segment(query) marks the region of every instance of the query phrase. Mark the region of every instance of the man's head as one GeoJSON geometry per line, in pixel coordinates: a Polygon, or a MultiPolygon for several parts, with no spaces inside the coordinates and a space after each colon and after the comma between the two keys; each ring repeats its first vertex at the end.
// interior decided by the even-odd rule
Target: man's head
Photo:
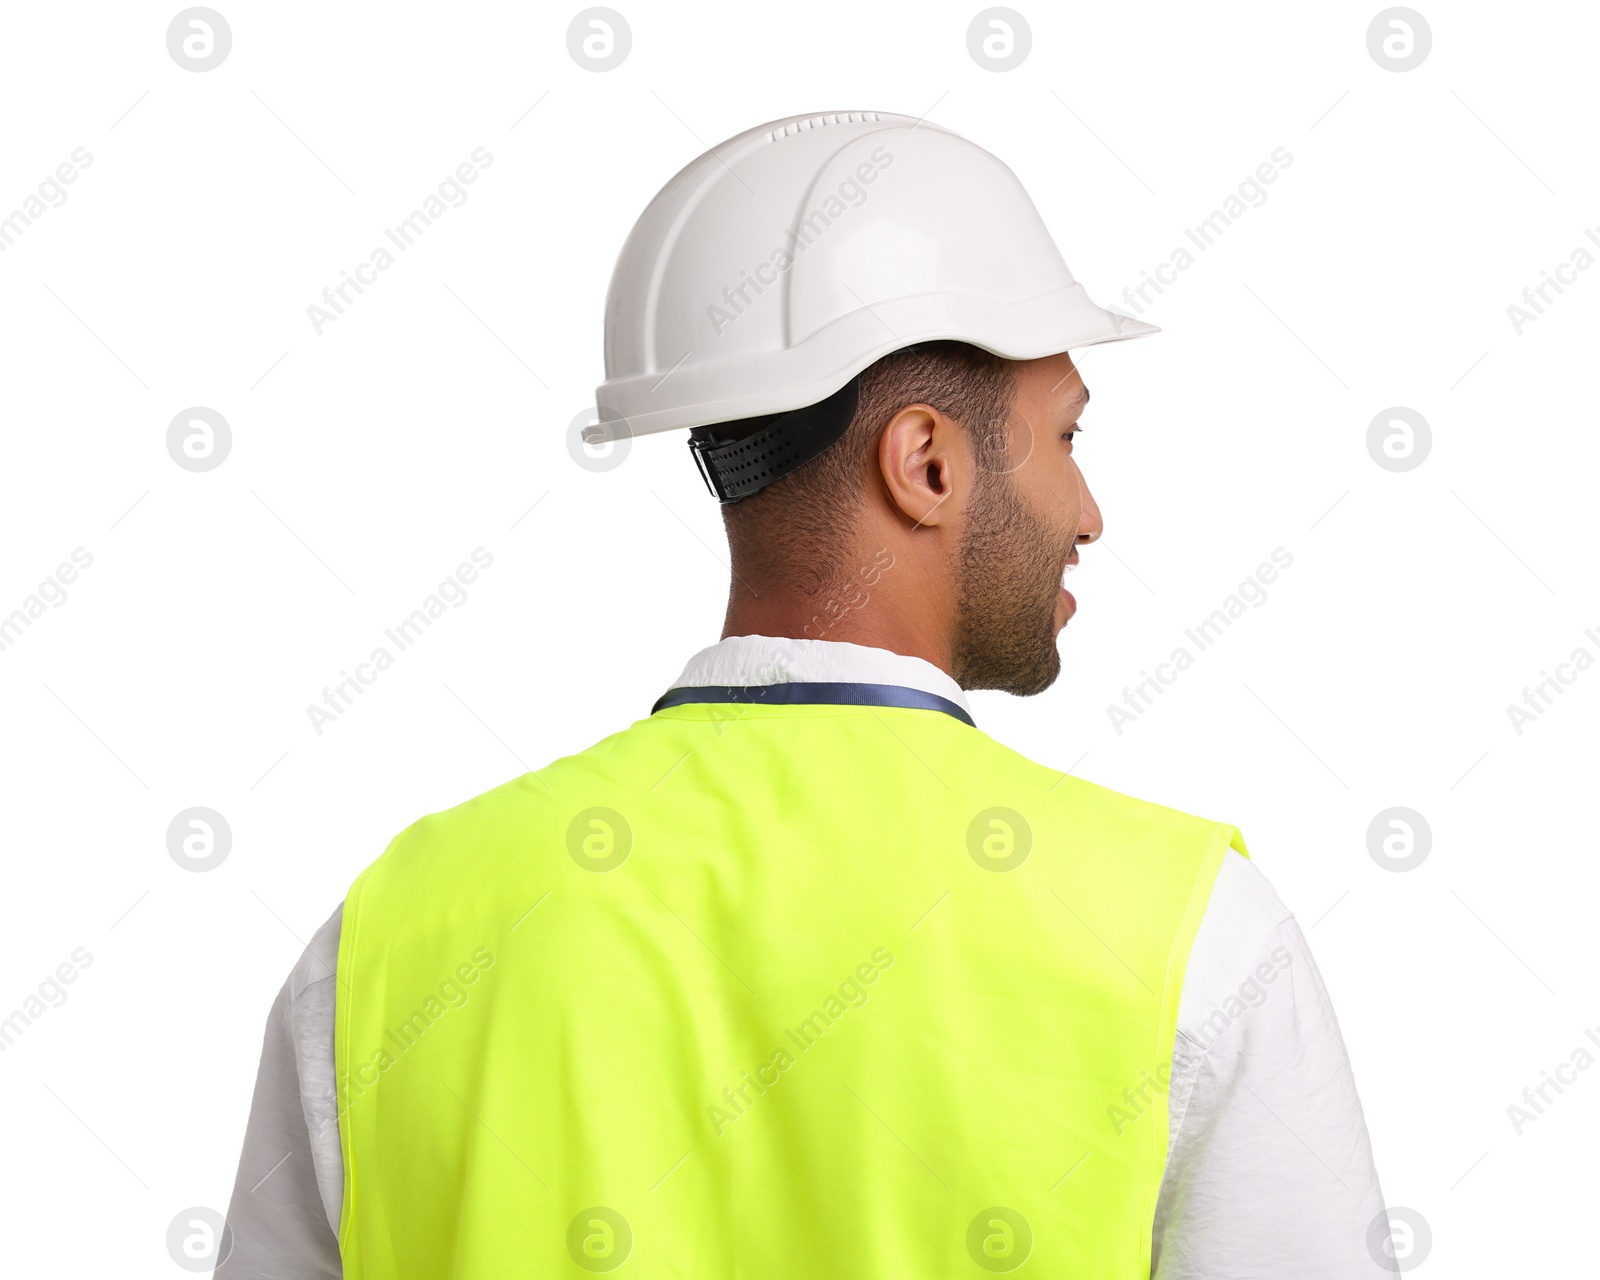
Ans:
{"type": "MultiPolygon", "coordinates": [[[[947,669],[962,686],[1032,694],[1049,687],[1061,670],[1055,640],[1076,607],[1060,582],[1079,545],[1100,536],[1100,515],[1072,456],[1072,437],[1089,394],[1067,354],[1029,361],[1009,361],[968,345],[943,341],[888,355],[862,372],[857,412],[845,434],[819,456],[754,495],[723,507],[732,560],[733,580],[725,634],[765,634],[856,641],[926,658],[947,669]]],[[[767,420],[752,420],[712,429],[723,438],[747,435],[767,420]]]]}

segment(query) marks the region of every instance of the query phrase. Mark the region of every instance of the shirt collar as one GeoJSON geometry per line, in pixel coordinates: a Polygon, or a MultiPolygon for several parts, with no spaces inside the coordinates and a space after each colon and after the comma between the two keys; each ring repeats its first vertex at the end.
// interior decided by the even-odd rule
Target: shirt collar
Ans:
{"type": "Polygon", "coordinates": [[[728,637],[694,655],[672,687],[751,686],[798,682],[830,682],[896,685],[930,693],[954,703],[970,715],[971,709],[960,686],[950,675],[926,660],[879,648],[847,642],[748,635],[728,637]]]}

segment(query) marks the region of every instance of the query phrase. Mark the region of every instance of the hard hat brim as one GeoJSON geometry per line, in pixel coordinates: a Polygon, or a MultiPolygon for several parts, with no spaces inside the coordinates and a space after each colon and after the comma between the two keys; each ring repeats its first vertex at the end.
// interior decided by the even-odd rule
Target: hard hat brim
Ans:
{"type": "Polygon", "coordinates": [[[788,350],[607,381],[597,389],[598,417],[611,436],[639,436],[791,411],[826,399],[874,361],[914,342],[958,340],[1011,360],[1031,360],[1104,343],[1141,337],[1160,332],[1157,326],[1104,309],[1091,301],[1080,283],[1020,302],[998,300],[973,295],[929,294],[874,303],[846,314],[788,350]]]}

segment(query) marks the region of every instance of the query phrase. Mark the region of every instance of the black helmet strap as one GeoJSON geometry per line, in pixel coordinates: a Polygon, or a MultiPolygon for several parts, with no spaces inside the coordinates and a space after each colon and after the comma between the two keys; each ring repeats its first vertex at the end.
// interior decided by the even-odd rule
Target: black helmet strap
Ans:
{"type": "Polygon", "coordinates": [[[718,441],[712,434],[716,427],[700,427],[691,432],[689,446],[709,490],[724,505],[748,497],[815,458],[842,437],[854,418],[859,398],[859,376],[820,402],[779,415],[746,437],[718,441]]]}

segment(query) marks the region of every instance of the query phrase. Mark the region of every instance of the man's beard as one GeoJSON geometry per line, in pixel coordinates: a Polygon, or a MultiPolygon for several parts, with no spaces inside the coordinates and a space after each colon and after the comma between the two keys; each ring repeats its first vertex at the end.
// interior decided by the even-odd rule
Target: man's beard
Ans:
{"type": "Polygon", "coordinates": [[[1007,474],[980,468],[958,566],[960,592],[952,675],[964,689],[997,689],[1024,696],[1040,693],[1054,682],[1061,669],[1054,618],[1063,573],[1074,542],[1061,546],[1061,535],[1026,507],[1007,474]]]}

